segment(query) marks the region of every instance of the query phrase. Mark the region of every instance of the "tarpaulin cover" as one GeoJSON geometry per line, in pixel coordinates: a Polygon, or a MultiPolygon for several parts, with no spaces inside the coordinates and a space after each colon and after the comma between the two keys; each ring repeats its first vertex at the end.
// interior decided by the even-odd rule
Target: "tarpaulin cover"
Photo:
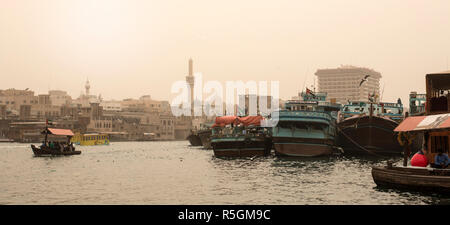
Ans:
{"type": "Polygon", "coordinates": [[[263,117],[261,116],[247,116],[245,117],[240,117],[238,118],[239,122],[240,123],[244,125],[244,126],[248,126],[253,125],[260,126],[261,122],[262,119],[263,121],[263,117]]]}
{"type": "Polygon", "coordinates": [[[211,127],[216,127],[218,126],[223,127],[227,125],[232,124],[232,123],[237,124],[237,116],[223,116],[221,117],[216,117],[215,122],[215,124],[211,127]]]}
{"type": "Polygon", "coordinates": [[[448,114],[441,114],[426,116],[416,116],[408,117],[404,120],[396,127],[394,131],[397,132],[419,131],[423,130],[450,129],[450,113],[448,114]]]}

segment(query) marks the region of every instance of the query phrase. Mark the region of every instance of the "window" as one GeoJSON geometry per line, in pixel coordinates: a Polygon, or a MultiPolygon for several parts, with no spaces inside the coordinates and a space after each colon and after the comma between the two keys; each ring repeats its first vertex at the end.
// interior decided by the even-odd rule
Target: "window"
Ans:
{"type": "Polygon", "coordinates": [[[442,148],[444,152],[448,152],[449,148],[448,143],[448,136],[431,136],[431,153],[437,153],[439,148],[442,148]]]}

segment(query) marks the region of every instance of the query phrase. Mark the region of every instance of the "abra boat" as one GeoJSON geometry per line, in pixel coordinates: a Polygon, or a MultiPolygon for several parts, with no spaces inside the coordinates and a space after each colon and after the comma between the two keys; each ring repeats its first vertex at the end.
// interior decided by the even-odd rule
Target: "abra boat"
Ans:
{"type": "Polygon", "coordinates": [[[72,131],[67,129],[45,128],[45,130],[41,133],[45,134],[45,138],[42,146],[36,147],[35,145],[31,145],[32,150],[35,156],[44,156],[67,155],[76,155],[81,154],[81,151],[76,151],[70,141],[71,137],[74,135],[72,131]],[[52,139],[57,140],[57,142],[53,141],[49,143],[49,138],[52,139]]]}
{"type": "Polygon", "coordinates": [[[450,193],[450,169],[421,168],[423,167],[396,167],[388,165],[384,167],[372,167],[372,176],[377,186],[382,187],[420,191],[444,193],[450,193]]]}
{"type": "Polygon", "coordinates": [[[341,120],[338,124],[338,144],[344,149],[344,153],[348,155],[363,155],[367,154],[378,155],[400,155],[403,151],[401,146],[397,140],[397,135],[393,130],[398,126],[398,122],[403,119],[403,107],[400,101],[396,103],[355,102],[351,102],[343,106],[341,113],[341,120]]]}
{"type": "Polygon", "coordinates": [[[228,116],[221,117],[217,117],[212,131],[211,142],[215,157],[242,157],[265,156],[269,155],[271,150],[272,145],[270,137],[270,131],[266,128],[260,126],[263,116],[248,116],[244,117],[228,116]]]}
{"type": "Polygon", "coordinates": [[[272,139],[276,155],[286,156],[309,157],[329,155],[337,151],[336,140],[337,135],[336,131],[337,117],[341,105],[325,102],[327,93],[313,93],[308,89],[300,94],[303,100],[290,100],[285,103],[285,108],[277,112],[279,120],[278,124],[272,129],[272,139]]]}
{"type": "Polygon", "coordinates": [[[191,145],[192,146],[202,146],[202,143],[200,137],[198,136],[198,132],[194,130],[191,130],[191,131],[187,138],[186,138],[189,142],[191,145]]]}
{"type": "Polygon", "coordinates": [[[450,71],[446,72],[426,75],[426,93],[425,116],[414,116],[408,117],[397,126],[394,131],[399,132],[404,139],[404,153],[403,166],[393,166],[390,164],[384,167],[372,167],[372,176],[377,186],[387,187],[401,189],[408,189],[422,191],[428,191],[450,193],[450,169],[437,169],[427,167],[423,168],[408,166],[408,162],[411,151],[411,147],[412,139],[423,138],[423,143],[426,148],[425,155],[429,163],[433,165],[438,149],[442,149],[444,153],[448,154],[450,150],[450,106],[449,108],[450,96],[448,94],[450,90],[450,71]]]}

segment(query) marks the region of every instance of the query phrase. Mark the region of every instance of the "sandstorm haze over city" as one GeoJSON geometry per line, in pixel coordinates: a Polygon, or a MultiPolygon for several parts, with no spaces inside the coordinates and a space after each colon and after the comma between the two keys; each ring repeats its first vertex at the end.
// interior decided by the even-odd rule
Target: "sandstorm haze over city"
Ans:
{"type": "Polygon", "coordinates": [[[45,93],[50,89],[66,90],[73,97],[77,97],[83,90],[84,83],[89,79],[93,93],[100,94],[106,99],[136,98],[147,93],[156,99],[171,99],[170,87],[176,80],[184,80],[188,72],[188,58],[194,59],[194,72],[201,72],[204,80],[216,80],[223,82],[230,80],[280,80],[280,98],[287,99],[297,94],[305,83],[311,86],[317,69],[336,68],[344,64],[371,68],[381,73],[380,90],[384,88],[383,101],[395,101],[400,97],[406,103],[410,91],[425,92],[424,74],[449,70],[450,44],[450,2],[445,0],[439,1],[392,1],[388,0],[374,1],[222,1],[174,0],[170,1],[68,0],[14,1],[0,0],[0,72],[2,79],[0,89],[14,88],[21,89],[29,88],[37,93],[45,93]]]}

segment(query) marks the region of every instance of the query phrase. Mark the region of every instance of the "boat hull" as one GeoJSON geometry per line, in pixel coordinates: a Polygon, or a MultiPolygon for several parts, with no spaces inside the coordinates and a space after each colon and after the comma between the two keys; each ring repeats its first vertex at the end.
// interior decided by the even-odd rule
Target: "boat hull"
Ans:
{"type": "Polygon", "coordinates": [[[44,147],[39,148],[33,145],[31,145],[32,150],[35,156],[55,156],[59,155],[63,156],[72,155],[77,155],[81,154],[81,151],[63,151],[55,150],[44,147]]]}
{"type": "Polygon", "coordinates": [[[362,116],[344,120],[338,124],[338,145],[344,149],[344,154],[349,155],[365,155],[369,154],[388,155],[402,155],[403,149],[397,141],[397,134],[393,131],[398,125],[398,123],[392,120],[374,116],[371,117],[367,116],[362,116]]]}
{"type": "Polygon", "coordinates": [[[200,137],[196,134],[190,134],[187,138],[192,146],[202,146],[202,143],[200,137]]]}
{"type": "Polygon", "coordinates": [[[212,130],[208,129],[210,130],[199,131],[198,134],[198,135],[200,139],[204,149],[210,149],[212,148],[211,144],[211,140],[212,130]]]}
{"type": "Polygon", "coordinates": [[[417,168],[411,167],[401,168],[403,167],[372,167],[372,176],[375,183],[380,187],[384,187],[420,191],[434,192],[445,193],[450,193],[450,170],[446,169],[417,168]]]}
{"type": "Polygon", "coordinates": [[[271,148],[271,144],[270,139],[266,138],[256,138],[242,139],[238,138],[234,139],[233,137],[229,139],[218,139],[212,140],[211,144],[214,151],[214,155],[217,157],[245,157],[262,156],[266,156],[270,154],[271,148]]]}
{"type": "Polygon", "coordinates": [[[304,157],[316,157],[320,156],[329,155],[333,153],[333,149],[332,146],[320,144],[298,143],[274,143],[275,154],[279,156],[283,156],[304,157]]]}

